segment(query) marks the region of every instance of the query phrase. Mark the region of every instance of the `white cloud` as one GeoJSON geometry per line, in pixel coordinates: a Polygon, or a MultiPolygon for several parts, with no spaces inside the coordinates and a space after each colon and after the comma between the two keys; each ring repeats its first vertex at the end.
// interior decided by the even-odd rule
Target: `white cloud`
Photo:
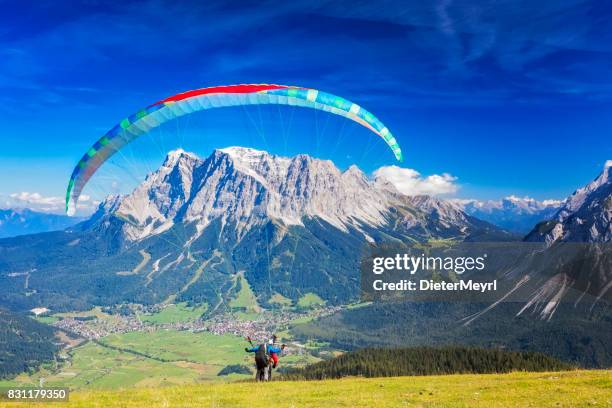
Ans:
{"type": "Polygon", "coordinates": [[[566,200],[550,199],[546,199],[546,200],[541,201],[542,205],[547,206],[558,207],[562,205],[566,200]]]}
{"type": "Polygon", "coordinates": [[[38,193],[22,192],[9,194],[9,197],[17,202],[34,205],[41,206],[56,207],[61,205],[64,201],[59,197],[45,197],[38,193]]]}
{"type": "Polygon", "coordinates": [[[373,173],[376,179],[382,179],[390,183],[400,192],[406,195],[441,195],[454,193],[459,189],[456,183],[457,177],[444,173],[440,175],[435,174],[424,177],[414,169],[406,168],[402,168],[394,165],[392,166],[385,166],[378,169],[373,173]]]}
{"type": "MultiPolygon", "coordinates": [[[[45,196],[36,192],[24,192],[10,193],[8,196],[0,197],[0,201],[5,208],[27,208],[36,211],[48,213],[54,213],[63,214],[65,209],[65,199],[57,196],[45,196]]],[[[79,203],[79,208],[82,214],[89,214],[99,205],[99,201],[93,199],[87,195],[81,195],[79,203]]]]}

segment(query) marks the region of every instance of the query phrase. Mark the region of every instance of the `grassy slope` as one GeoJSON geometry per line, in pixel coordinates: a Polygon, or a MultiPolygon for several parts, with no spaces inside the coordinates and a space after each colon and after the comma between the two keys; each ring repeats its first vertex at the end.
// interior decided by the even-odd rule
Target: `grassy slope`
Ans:
{"type": "Polygon", "coordinates": [[[292,304],[292,300],[278,293],[276,293],[270,298],[269,302],[273,304],[275,304],[281,307],[290,307],[292,304]]]}
{"type": "Polygon", "coordinates": [[[315,306],[324,305],[326,302],[317,295],[313,293],[307,293],[301,297],[300,298],[297,303],[297,306],[301,308],[310,308],[315,306]]]}
{"type": "MultiPolygon", "coordinates": [[[[66,407],[145,407],[150,408],[166,406],[197,407],[340,407],[479,407],[557,407],[612,406],[612,370],[602,371],[577,371],[546,373],[513,373],[509,374],[432,376],[364,379],[354,378],[316,382],[277,382],[266,384],[243,383],[190,385],[177,387],[138,389],[113,392],[79,392],[72,394],[66,407]]],[[[28,404],[16,403],[6,407],[24,407],[28,404]]]]}
{"type": "Polygon", "coordinates": [[[236,278],[235,284],[240,284],[240,289],[235,298],[228,303],[231,308],[243,309],[235,313],[238,318],[248,320],[258,318],[258,313],[262,310],[258,304],[256,296],[247,280],[244,276],[244,272],[239,272],[236,278]]]}

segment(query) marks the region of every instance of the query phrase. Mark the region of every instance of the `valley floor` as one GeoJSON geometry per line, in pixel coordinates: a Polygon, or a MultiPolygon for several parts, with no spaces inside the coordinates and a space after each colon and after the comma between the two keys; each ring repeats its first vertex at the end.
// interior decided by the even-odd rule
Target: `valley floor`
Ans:
{"type": "MultiPolygon", "coordinates": [[[[156,388],[136,388],[117,391],[78,391],[71,394],[69,403],[52,405],[66,407],[123,407],[127,408],[144,407],[150,408],[161,407],[266,407],[405,407],[580,407],[585,406],[612,407],[612,370],[580,370],[566,372],[497,374],[487,375],[459,375],[383,378],[351,378],[324,381],[256,383],[247,382],[219,384],[210,383],[156,388]]],[[[41,405],[20,403],[6,404],[2,407],[24,407],[41,405]]]]}

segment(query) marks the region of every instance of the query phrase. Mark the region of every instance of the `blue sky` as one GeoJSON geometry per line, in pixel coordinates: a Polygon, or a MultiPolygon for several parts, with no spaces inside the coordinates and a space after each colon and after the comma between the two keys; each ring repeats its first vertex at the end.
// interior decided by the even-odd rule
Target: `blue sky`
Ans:
{"type": "MultiPolygon", "coordinates": [[[[458,197],[495,198],[512,194],[540,199],[562,198],[595,177],[612,154],[612,5],[603,1],[346,1],[322,2],[297,0],[289,2],[173,2],[35,1],[27,5],[1,1],[0,36],[0,197],[26,192],[43,200],[62,197],[72,168],[86,149],[116,122],[140,108],[172,94],[194,88],[232,83],[276,83],[306,86],[338,94],[371,110],[393,131],[405,151],[404,166],[418,171],[422,178],[449,173],[458,197]]],[[[227,144],[222,137],[210,137],[198,153],[207,154],[211,148],[240,143],[281,153],[319,153],[315,142],[280,148],[278,140],[263,141],[240,133],[228,112],[202,119],[209,134],[231,134],[227,144]]],[[[354,161],[368,172],[393,163],[392,156],[377,146],[367,155],[356,158],[352,142],[348,149],[329,149],[321,154],[344,167],[354,161]]],[[[306,125],[292,127],[290,140],[299,140],[313,128],[306,125]]],[[[350,128],[350,135],[358,142],[369,137],[363,130],[350,128]]],[[[310,117],[300,112],[296,121],[306,123],[310,117]]],[[[342,129],[333,119],[330,132],[342,129]]],[[[163,147],[176,147],[167,139],[163,147]]]]}

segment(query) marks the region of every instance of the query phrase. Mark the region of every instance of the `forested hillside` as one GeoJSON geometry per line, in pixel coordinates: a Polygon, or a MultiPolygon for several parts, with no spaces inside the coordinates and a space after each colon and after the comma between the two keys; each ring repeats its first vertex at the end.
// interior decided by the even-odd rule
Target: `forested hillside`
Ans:
{"type": "Polygon", "coordinates": [[[571,369],[573,366],[541,353],[531,353],[511,352],[495,349],[456,347],[435,348],[431,347],[416,347],[414,348],[368,348],[346,353],[333,359],[312,364],[303,368],[288,371],[284,374],[284,378],[294,380],[316,380],[338,378],[350,376],[379,377],[389,377],[413,375],[466,374],[505,373],[515,371],[555,371],[571,369]]]}
{"type": "Polygon", "coordinates": [[[39,366],[44,361],[52,360],[57,348],[55,344],[54,331],[52,327],[42,324],[26,316],[0,310],[0,378],[10,378],[22,372],[33,370],[39,366]]]}
{"type": "Polygon", "coordinates": [[[328,342],[335,348],[350,350],[367,347],[453,346],[457,345],[477,347],[498,348],[515,351],[538,351],[581,366],[604,368],[612,366],[612,354],[609,345],[612,341],[612,310],[607,304],[599,304],[592,308],[585,305],[561,304],[552,320],[544,321],[525,314],[516,316],[522,305],[513,303],[503,303],[473,321],[468,318],[484,310],[487,305],[464,303],[435,303],[383,302],[349,310],[305,324],[295,326],[291,331],[296,337],[305,341],[311,339],[328,342]]]}

